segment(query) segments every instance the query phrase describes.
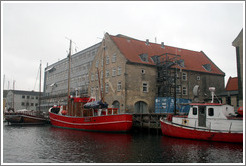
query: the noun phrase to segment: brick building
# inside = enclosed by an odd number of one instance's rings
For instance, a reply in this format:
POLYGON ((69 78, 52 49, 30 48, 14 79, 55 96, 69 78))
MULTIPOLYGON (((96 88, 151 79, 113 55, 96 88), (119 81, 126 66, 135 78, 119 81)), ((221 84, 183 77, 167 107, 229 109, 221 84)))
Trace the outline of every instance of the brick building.
POLYGON ((88 94, 99 99, 101 91, 105 100, 110 106, 112 105, 120 109, 120 112, 128 112, 143 113, 154 112, 154 107, 155 97, 160 96, 172 96, 176 86, 177 97, 188 99, 194 99, 193 90, 194 86, 198 84, 200 91, 199 100, 210 99, 210 93, 208 89, 210 86, 216 87, 216 93, 221 93, 224 89, 224 78, 225 74, 212 62, 204 52, 200 51, 200 52, 168 46, 163 43, 159 44, 149 42, 148 40, 142 41, 122 35, 113 36, 106 33, 104 39, 104 40, 98 50, 98 53, 93 60, 89 74, 89 81, 88 94), (166 72, 163 77, 159 77, 164 71, 166 72), (98 77, 100 77, 100 86, 99 83, 98 77), (168 70, 163 70, 163 66, 168 70), (160 65, 162 69, 159 70, 160 65), (176 83, 174 86, 174 79, 176 83))

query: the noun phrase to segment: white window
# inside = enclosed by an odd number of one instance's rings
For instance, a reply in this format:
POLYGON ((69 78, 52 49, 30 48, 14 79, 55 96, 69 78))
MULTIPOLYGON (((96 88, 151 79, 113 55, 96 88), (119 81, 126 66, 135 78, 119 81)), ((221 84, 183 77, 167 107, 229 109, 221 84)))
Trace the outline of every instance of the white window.
POLYGON ((109 88, 109 84, 107 82, 105 85, 105 93, 108 93, 109 88))
POLYGON ((121 81, 118 81, 117 86, 117 91, 121 91, 121 81))
POLYGON ((183 81, 187 81, 187 74, 188 73, 184 72, 182 74, 182 79, 183 81))
POLYGON ((182 88, 182 95, 187 95, 187 88, 188 87, 184 86, 182 88))
POLYGON ((118 67, 118 75, 121 75, 122 70, 121 67, 118 67))
POLYGON ((96 73, 95 78, 95 80, 98 80, 98 73, 96 73))
POLYGON ((99 61, 97 59, 96 64, 96 68, 98 68, 99 61))
POLYGON ((106 56, 106 64, 109 64, 109 56, 106 56))
POLYGON ((101 64, 102 68, 104 64, 104 59, 102 57, 101 64))
POLYGON ((109 75, 109 70, 106 70, 106 76, 108 79, 109 75))
POLYGON ((116 69, 112 69, 112 75, 113 77, 116 76, 116 69))
POLYGON ((116 62, 116 54, 113 54, 112 59, 112 63, 116 62))
POLYGON ((181 88, 182 87, 178 86, 176 88, 176 93, 180 94, 181 90, 181 88))
POLYGON ((143 90, 142 88, 143 92, 148 92, 148 85, 145 81, 142 85, 143 90))

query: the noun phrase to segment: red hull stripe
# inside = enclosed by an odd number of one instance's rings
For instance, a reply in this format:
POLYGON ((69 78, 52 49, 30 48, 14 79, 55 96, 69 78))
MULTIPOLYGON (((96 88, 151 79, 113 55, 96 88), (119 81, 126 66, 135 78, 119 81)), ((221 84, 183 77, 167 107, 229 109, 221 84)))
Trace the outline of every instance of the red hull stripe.
POLYGON ((51 120, 60 122, 61 123, 69 124, 74 125, 82 125, 86 126, 93 125, 100 125, 107 124, 122 123, 132 123, 132 121, 120 121, 106 122, 91 123, 90 122, 88 123, 72 123, 60 120, 55 119, 50 117, 51 120))

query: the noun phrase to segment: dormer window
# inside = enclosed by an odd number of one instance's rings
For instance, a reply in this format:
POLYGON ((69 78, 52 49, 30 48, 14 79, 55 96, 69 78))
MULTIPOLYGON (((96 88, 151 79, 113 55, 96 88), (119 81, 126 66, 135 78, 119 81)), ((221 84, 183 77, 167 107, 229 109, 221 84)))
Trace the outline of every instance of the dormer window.
POLYGON ((203 67, 206 71, 211 71, 211 64, 204 64, 203 67))
POLYGON ((156 64, 160 63, 160 57, 157 55, 151 57, 155 64, 156 64))
POLYGON ((148 54, 142 53, 144 54, 140 54, 140 57, 143 62, 148 62, 148 54))

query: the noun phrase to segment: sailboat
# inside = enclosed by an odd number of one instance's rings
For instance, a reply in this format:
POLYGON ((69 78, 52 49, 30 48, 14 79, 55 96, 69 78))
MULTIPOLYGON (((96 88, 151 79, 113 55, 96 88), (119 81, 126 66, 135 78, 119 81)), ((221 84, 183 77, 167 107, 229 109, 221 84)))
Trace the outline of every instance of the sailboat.
MULTIPOLYGON (((40 110, 40 106, 41 92, 41 71, 42 65, 40 61, 40 67, 39 69, 40 73, 40 77, 39 82, 40 80, 39 89, 39 110, 37 111, 25 110, 27 109, 17 110, 15 112, 13 107, 13 112, 4 112, 5 121, 9 122, 8 123, 8 124, 15 125, 42 125, 48 123, 48 118, 43 115, 40 110)), ((14 96, 13 98, 13 106, 14 104, 14 96)), ((14 87, 13 90, 14 91, 14 87)), ((14 94, 14 92, 12 93, 14 94)))
MULTIPOLYGON (((51 124, 56 127, 79 130, 99 132, 126 132, 132 129, 132 114, 119 114, 118 109, 116 108, 108 108, 108 104, 104 100, 101 92, 101 100, 97 101, 94 98, 86 96, 85 97, 81 97, 76 94, 74 97, 70 95, 70 77, 71 55, 71 46, 72 42, 70 39, 70 47, 68 59, 69 60, 68 81, 68 101, 67 105, 54 106, 49 109, 49 116, 51 124)), ((99 81, 99 87, 101 87, 100 84, 100 78, 99 81)), ((100 77, 98 73, 99 79, 100 77)))

